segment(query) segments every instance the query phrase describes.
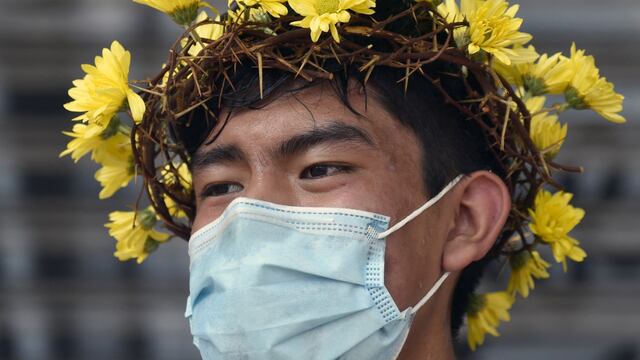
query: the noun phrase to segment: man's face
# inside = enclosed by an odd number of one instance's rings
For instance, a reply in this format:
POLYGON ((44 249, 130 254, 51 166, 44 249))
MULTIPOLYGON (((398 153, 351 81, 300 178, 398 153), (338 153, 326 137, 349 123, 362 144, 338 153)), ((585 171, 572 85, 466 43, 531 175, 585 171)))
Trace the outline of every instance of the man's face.
MULTIPOLYGON (((234 198, 242 196, 291 206, 324 207, 341 207, 369 211, 390 216, 392 226, 427 201, 423 179, 421 147, 413 131, 406 128, 370 94, 366 110, 364 105, 365 97, 354 89, 350 96, 354 108, 366 117, 360 117, 349 111, 326 84, 307 89, 294 95, 283 95, 260 110, 249 110, 235 114, 215 142, 201 146, 194 158, 194 184, 197 200, 197 209, 193 232, 217 218, 234 198)), ((439 219, 439 204, 431 208, 388 238, 385 259, 385 284, 401 310, 416 304, 441 274, 441 255, 445 230, 439 219)))

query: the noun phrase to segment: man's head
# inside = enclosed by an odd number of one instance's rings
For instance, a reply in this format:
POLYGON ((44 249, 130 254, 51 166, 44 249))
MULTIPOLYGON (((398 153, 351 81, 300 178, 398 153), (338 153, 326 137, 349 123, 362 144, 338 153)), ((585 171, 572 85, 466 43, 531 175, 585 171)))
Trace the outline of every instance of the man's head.
MULTIPOLYGON (((622 96, 598 73, 593 57, 572 46, 570 56, 538 54, 528 45, 531 35, 519 31, 523 19, 516 17, 517 6, 502 0, 473 2, 459 7, 456 1, 372 0, 229 0, 227 13, 213 19, 204 12, 196 15, 203 2, 191 0, 157 7, 187 29, 170 49, 167 65, 141 88, 128 82, 131 55, 116 41, 90 64, 82 67, 87 76, 74 82, 66 108, 79 114, 65 153, 76 160, 88 154, 103 167, 95 175, 103 187, 99 197, 106 198, 140 176, 141 193, 133 211, 110 213, 109 233, 117 240, 117 258, 141 261, 172 235, 188 240, 193 232, 218 217, 234 196, 251 197, 288 205, 346 207, 388 214, 393 224, 404 218, 455 178, 457 186, 427 212, 419 216, 388 239, 385 283, 401 310, 416 303, 442 274, 454 274, 418 316, 404 351, 405 358, 428 357, 430 341, 451 348, 449 330, 455 335, 467 312, 469 347, 474 349, 506 319, 517 294, 527 297, 536 279, 547 278, 549 265, 537 250, 549 245, 555 260, 566 268, 567 259, 579 262, 587 255, 569 233, 585 213, 569 204, 572 193, 546 191, 545 185, 562 188, 551 176, 557 171, 581 172, 581 168, 557 164, 554 159, 566 136, 567 126, 558 121, 558 114, 570 108, 590 108, 612 122, 622 122, 622 96), (471 296, 487 263, 499 254, 512 270, 505 290, 471 296), (564 94, 564 103, 546 108, 547 95, 564 94)), ((381 252, 374 236, 380 228, 376 215, 361 224, 341 224, 366 261, 319 262, 315 265, 368 265, 356 273, 366 278, 341 282, 358 285, 374 322, 387 319, 389 293, 380 288, 381 252)), ((247 253, 256 255, 256 267, 265 268, 264 250, 272 250, 272 260, 283 260, 282 252, 300 253, 291 246, 265 247, 266 242, 243 242, 261 249, 239 249, 231 254, 210 252, 209 261, 226 260, 247 253)), ((256 317, 251 314, 244 323, 231 315, 230 326, 240 331, 241 340, 227 350, 253 351, 243 341, 261 342, 245 333, 256 317)), ((266 312, 261 293, 247 293, 243 299, 259 300, 259 306, 249 306, 257 314, 276 314, 266 328, 291 314, 289 304, 276 306, 287 313, 266 312)), ((197 316, 207 328, 218 311, 245 309, 232 300, 233 306, 215 306, 197 316)), ((218 273, 213 266, 203 266, 209 271, 199 293, 210 294, 218 273)), ((219 234, 203 230, 212 249, 251 238, 232 236, 230 241, 212 242, 219 234)), ((231 283, 248 289, 241 273, 252 268, 236 262, 231 283)), ((316 213, 304 231, 338 229, 332 217, 318 230, 316 213)), ((274 291, 278 302, 304 290, 274 291)), ((415 311, 395 319, 407 330, 415 311)), ((356 296, 332 297, 328 300, 347 305, 356 296)), ((327 315, 330 322, 362 328, 356 321, 338 321, 327 315)), ((321 306, 306 306, 304 310, 327 310, 323 298, 321 306)), ((303 336, 317 338, 322 331, 302 331, 303 336)), ((351 338, 369 351, 373 343, 351 338)), ((195 234, 189 249, 202 249, 195 234)), ((293 268, 306 257, 291 255, 293 268)), ((282 233, 278 229, 270 240, 280 240, 282 233)), ((376 341, 391 352, 387 341, 376 341)), ((326 258, 313 253, 306 258, 326 258)), ((258 238, 267 232, 260 226, 258 238)))
MULTIPOLYGON (((469 293, 474 288, 493 245, 509 213, 511 203, 508 188, 503 184, 501 168, 491 154, 481 129, 447 104, 427 78, 412 78, 405 95, 400 71, 387 68, 374 71, 365 87, 357 71, 349 68, 335 72, 335 80, 303 84, 285 72, 272 71, 265 78, 266 97, 260 102, 255 71, 238 72, 238 92, 220 107, 219 118, 224 120, 214 126, 190 129, 181 135, 193 154, 192 167, 196 200, 196 214, 192 230, 196 231, 219 216, 230 201, 239 195, 287 205, 341 207, 365 210, 391 216, 391 225, 405 217, 442 189, 445 184, 461 173, 468 175, 446 196, 432 208, 389 237, 385 259, 385 283, 401 310, 416 304, 444 271, 451 271, 453 275, 425 308, 418 313, 404 352, 407 357, 420 350, 426 338, 448 336, 448 326, 456 333, 460 325, 469 293)), ((453 79, 442 79, 453 95, 460 89, 453 79)), ((434 72, 443 70, 434 65, 434 72)))

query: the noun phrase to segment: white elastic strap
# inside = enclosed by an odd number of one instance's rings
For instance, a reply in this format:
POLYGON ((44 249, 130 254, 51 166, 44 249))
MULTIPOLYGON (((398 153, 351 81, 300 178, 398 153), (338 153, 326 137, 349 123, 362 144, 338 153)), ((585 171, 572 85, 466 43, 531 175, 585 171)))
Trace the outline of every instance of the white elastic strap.
POLYGON ((459 175, 442 189, 436 196, 432 198, 405 218, 397 223, 393 226, 385 231, 378 234, 379 239, 386 237, 400 228, 418 216, 423 212, 430 207, 439 200, 453 187, 461 180, 464 174, 459 175))
POLYGON ((438 280, 425 296, 412 308, 411 313, 415 313, 431 298, 443 283, 446 279, 449 276, 450 272, 445 272, 438 280))

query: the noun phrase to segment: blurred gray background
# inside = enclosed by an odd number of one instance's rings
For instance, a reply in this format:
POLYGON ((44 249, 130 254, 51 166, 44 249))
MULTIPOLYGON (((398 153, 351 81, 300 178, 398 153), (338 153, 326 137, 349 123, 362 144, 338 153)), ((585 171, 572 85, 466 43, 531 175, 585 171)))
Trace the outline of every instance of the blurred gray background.
MULTIPOLYGON (((86 159, 75 166, 69 158, 57 159, 67 140, 60 132, 71 128, 71 115, 62 110, 72 80, 83 76, 79 64, 93 62, 93 58, 115 38, 132 51, 132 80, 154 75, 166 59, 167 50, 181 31, 168 18, 148 8, 123 0, 0 0, 0 359, 199 359, 183 316, 187 292, 188 262, 186 243, 175 241, 163 246, 141 266, 119 262, 113 257, 114 243, 103 226, 110 210, 123 210, 136 193, 124 190, 111 201, 98 201, 99 184, 91 179, 97 167, 86 159)), ((636 0, 521 0, 519 16, 525 19, 524 30, 532 33, 538 51, 568 51, 572 40, 595 56, 602 72, 626 98, 624 114, 629 123, 616 127, 588 111, 570 113, 569 136, 558 162, 585 166, 585 175, 560 175, 561 182, 576 194, 575 203, 587 210, 587 217, 572 235, 581 240, 589 255, 586 264, 572 264, 564 276, 560 266, 554 266, 552 280, 539 282, 531 298, 516 303, 512 311, 512 321, 500 326, 501 338, 491 338, 475 353, 468 352, 464 343, 457 345, 460 359, 640 359, 640 246, 638 226, 640 211, 640 67, 640 2, 636 0)))

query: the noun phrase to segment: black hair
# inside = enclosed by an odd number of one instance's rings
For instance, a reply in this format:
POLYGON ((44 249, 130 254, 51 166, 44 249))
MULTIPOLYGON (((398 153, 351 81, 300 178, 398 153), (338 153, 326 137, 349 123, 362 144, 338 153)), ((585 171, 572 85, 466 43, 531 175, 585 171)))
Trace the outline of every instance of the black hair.
MULTIPOLYGON (((295 74, 283 70, 263 69, 263 99, 260 98, 258 73, 254 67, 239 64, 233 75, 234 91, 219 103, 213 101, 208 108, 217 110, 226 109, 229 115, 234 111, 245 109, 258 109, 272 101, 284 92, 295 92, 328 81, 337 96, 347 108, 359 115, 351 105, 349 97, 350 81, 355 80, 363 89, 367 100, 367 88, 374 89, 371 93, 405 126, 412 129, 422 146, 424 190, 427 196, 434 196, 450 181, 458 175, 488 169, 505 180, 503 168, 492 153, 484 131, 474 120, 468 119, 447 101, 432 82, 436 80, 453 100, 463 100, 467 93, 460 78, 450 75, 457 72, 454 65, 442 62, 435 62, 423 68, 424 74, 412 76, 405 91, 405 83, 401 80, 405 75, 405 69, 380 66, 374 69, 365 85, 365 77, 356 67, 337 63, 324 67, 334 74, 331 80, 318 79, 301 86, 295 86, 295 74)), ((451 315, 451 332, 455 340, 463 322, 470 296, 477 286, 487 264, 498 255, 496 246, 484 258, 471 264, 462 271, 453 295, 451 315)), ((190 154, 194 153, 211 134, 215 127, 218 134, 229 119, 212 119, 209 112, 195 110, 181 123, 189 125, 179 127, 177 136, 190 154), (220 127, 218 122, 224 122, 220 127)))

